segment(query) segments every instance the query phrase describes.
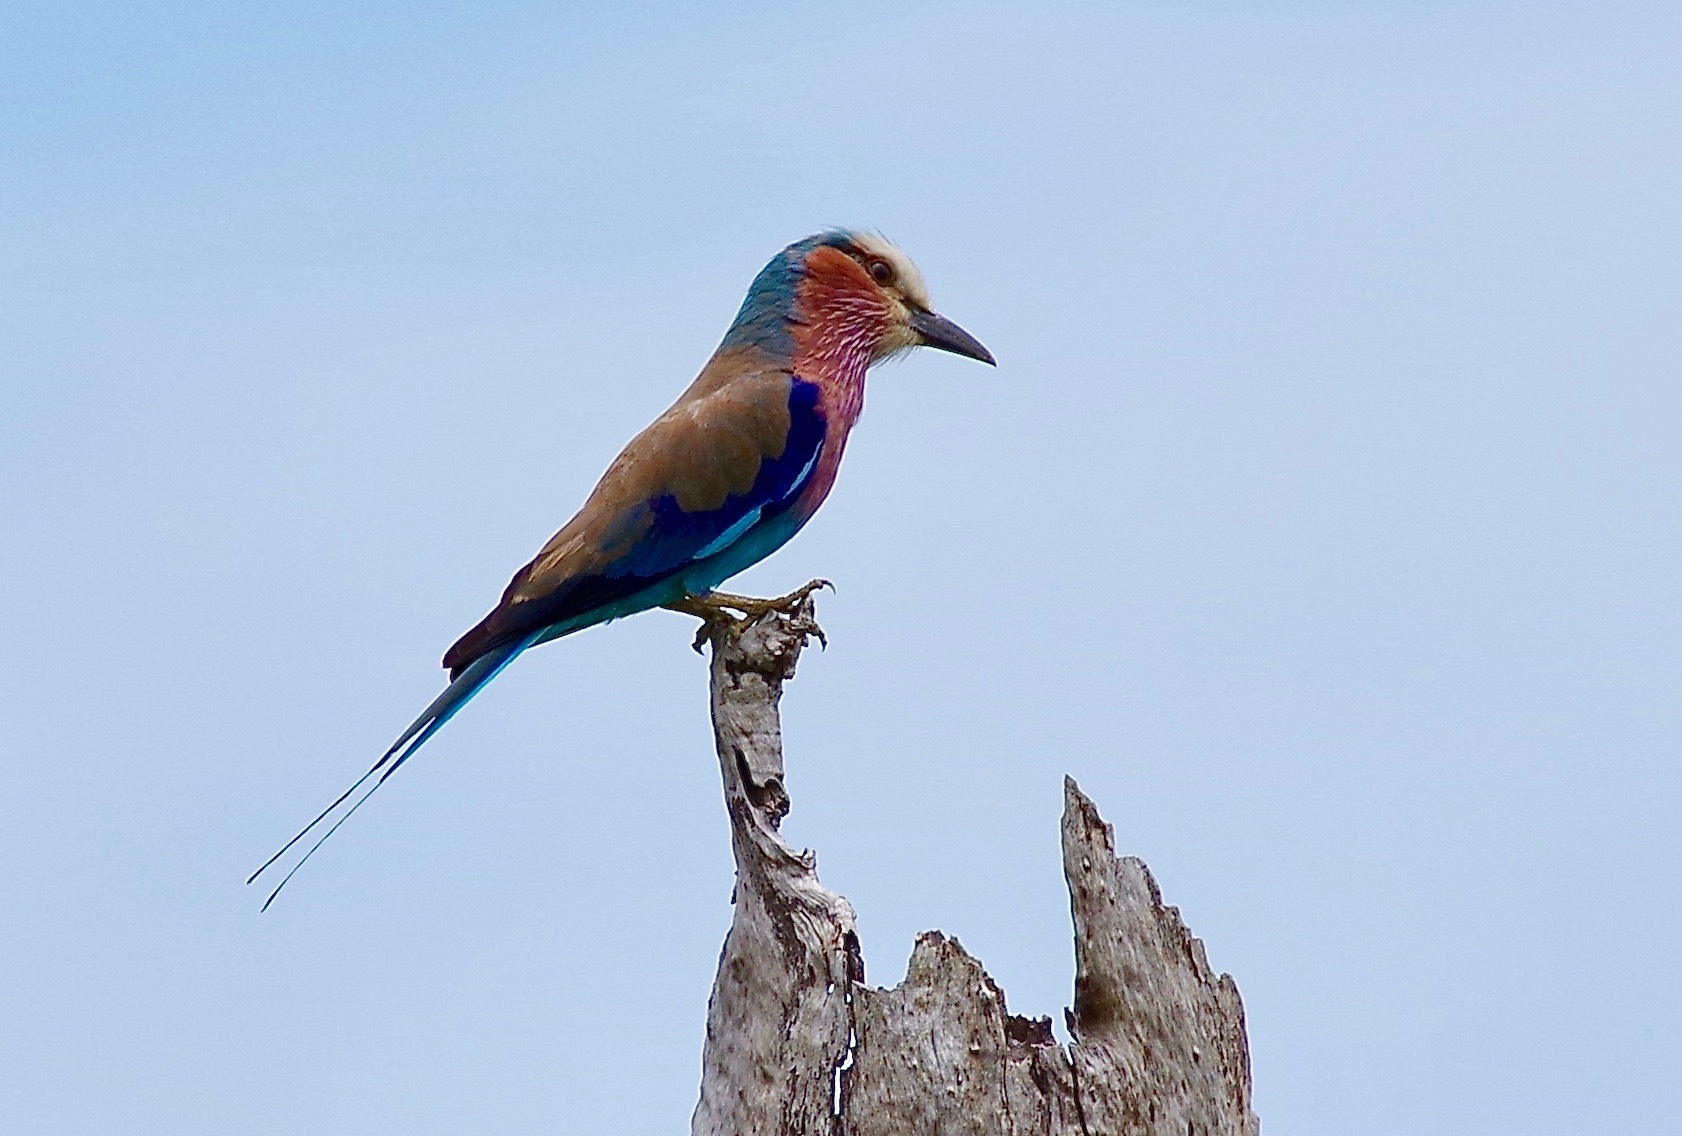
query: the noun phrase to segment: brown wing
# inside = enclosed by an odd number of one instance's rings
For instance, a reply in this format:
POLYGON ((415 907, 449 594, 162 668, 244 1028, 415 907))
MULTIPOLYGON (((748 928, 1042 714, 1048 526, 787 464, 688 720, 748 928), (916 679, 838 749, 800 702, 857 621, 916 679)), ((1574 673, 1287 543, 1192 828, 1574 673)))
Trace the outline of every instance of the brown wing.
POLYGON ((794 420, 807 414, 790 400, 795 387, 808 387, 777 367, 740 371, 721 380, 713 368, 729 359, 715 361, 682 398, 628 444, 604 474, 581 509, 510 582, 497 608, 449 649, 443 662, 454 674, 488 650, 635 594, 687 565, 693 557, 764 502, 754 499, 757 491, 768 498, 787 491, 784 467, 803 456, 789 453, 791 439, 804 449, 821 443, 821 417, 816 442, 810 442, 811 424, 794 420))

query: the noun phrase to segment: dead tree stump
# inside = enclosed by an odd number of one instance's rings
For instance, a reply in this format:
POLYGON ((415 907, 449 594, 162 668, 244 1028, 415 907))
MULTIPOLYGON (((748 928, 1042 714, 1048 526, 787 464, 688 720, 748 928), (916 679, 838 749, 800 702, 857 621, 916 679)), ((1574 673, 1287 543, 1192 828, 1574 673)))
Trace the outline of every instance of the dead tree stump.
POLYGON ((867 987, 850 903, 818 882, 813 854, 793 850, 778 833, 789 806, 783 771, 778 699, 808 638, 819 634, 809 592, 787 607, 752 618, 710 623, 712 716, 737 869, 733 923, 725 943, 709 1007, 700 1099, 691 1123, 694 1136, 1257 1136, 1260 1124, 1250 1108, 1251 1078, 1242 1004, 1232 977, 1211 972, 1202 945, 1161 897, 1143 861, 1114 855, 1112 831, 1072 780, 1066 778, 1062 846, 1075 929, 1077 973, 1067 1048, 1054 1040, 1050 1019, 1011 1015, 999 987, 955 939, 933 931, 918 937, 905 981, 890 990, 867 987))

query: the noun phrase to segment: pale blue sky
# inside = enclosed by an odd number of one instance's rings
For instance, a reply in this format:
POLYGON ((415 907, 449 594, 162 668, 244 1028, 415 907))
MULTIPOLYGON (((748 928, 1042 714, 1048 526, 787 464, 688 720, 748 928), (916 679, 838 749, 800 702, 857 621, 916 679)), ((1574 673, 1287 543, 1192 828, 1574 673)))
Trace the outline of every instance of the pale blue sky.
POLYGON ((729 911, 730 863, 689 620, 659 612, 543 648, 520 662, 391 782, 264 916, 242 877, 364 767, 440 686, 437 658, 577 503, 615 450, 680 390, 713 347, 756 269, 783 244, 832 223, 881 228, 919 259, 940 306, 995 350, 998 371, 930 354, 878 371, 835 495, 805 534, 738 584, 772 592, 824 574, 829 652, 809 656, 786 702, 794 841, 819 848, 824 878, 858 905, 872 979, 897 980, 916 931, 938 926, 979 954, 1020 1012, 1061 1016, 1073 967, 1055 832, 1062 772, 1075 773, 1244 993, 1266 1130, 1297 1134, 1665 1132, 1682 1110, 1681 834, 1682 538, 1677 358, 1682 347, 1682 10, 1671 4, 616 5, 348 3, 8 4, 0 17, 0 748, 0 1130, 35 1136, 682 1132, 694 1099, 706 996, 729 911))

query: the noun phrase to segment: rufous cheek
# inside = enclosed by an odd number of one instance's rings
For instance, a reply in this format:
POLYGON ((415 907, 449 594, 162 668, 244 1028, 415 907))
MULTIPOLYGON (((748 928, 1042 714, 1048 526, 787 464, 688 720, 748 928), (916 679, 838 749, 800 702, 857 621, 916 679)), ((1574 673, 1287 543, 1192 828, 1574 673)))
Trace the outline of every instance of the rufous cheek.
POLYGON ((808 326, 822 322, 845 323, 848 331, 873 342, 888 331, 892 321, 890 304, 879 287, 856 260, 837 249, 824 246, 816 249, 806 257, 804 275, 799 286, 799 315, 808 326))

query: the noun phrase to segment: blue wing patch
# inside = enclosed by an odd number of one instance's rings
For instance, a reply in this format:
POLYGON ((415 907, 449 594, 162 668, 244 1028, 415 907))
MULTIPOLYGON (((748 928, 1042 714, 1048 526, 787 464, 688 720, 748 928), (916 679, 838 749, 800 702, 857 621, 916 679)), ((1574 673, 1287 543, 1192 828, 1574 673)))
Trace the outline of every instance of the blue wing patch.
POLYGON ((742 537, 756 525, 785 509, 811 474, 821 454, 826 425, 818 405, 820 392, 817 385, 794 377, 791 381, 789 397, 790 427, 783 451, 776 459, 763 459, 753 484, 745 493, 730 495, 717 509, 692 513, 684 511, 672 494, 663 494, 640 506, 638 522, 643 531, 636 543, 603 574, 611 578, 634 577, 646 582, 682 568, 692 561, 714 555, 742 537))

